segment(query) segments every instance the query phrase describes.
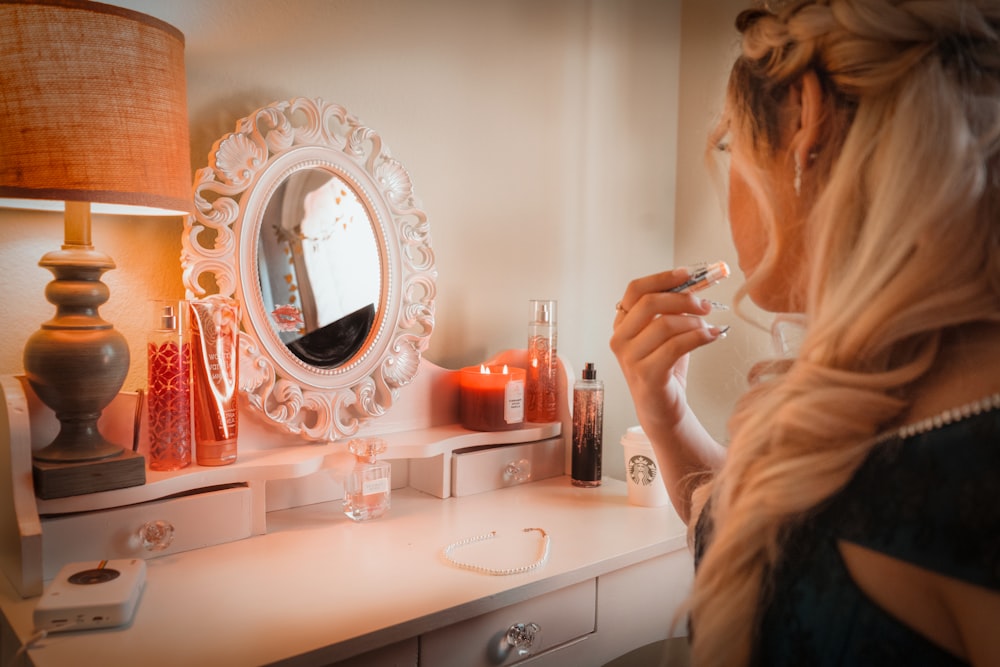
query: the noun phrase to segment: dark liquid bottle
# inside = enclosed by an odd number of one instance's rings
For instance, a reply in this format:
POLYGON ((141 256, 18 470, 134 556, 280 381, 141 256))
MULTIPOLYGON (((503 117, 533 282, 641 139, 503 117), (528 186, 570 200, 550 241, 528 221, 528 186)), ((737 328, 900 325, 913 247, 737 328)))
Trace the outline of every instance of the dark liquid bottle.
POLYGON ((593 363, 588 362, 583 370, 581 379, 575 382, 573 392, 572 450, 571 463, 571 479, 573 485, 583 487, 596 487, 601 485, 602 469, 604 389, 602 381, 596 379, 596 370, 593 363))

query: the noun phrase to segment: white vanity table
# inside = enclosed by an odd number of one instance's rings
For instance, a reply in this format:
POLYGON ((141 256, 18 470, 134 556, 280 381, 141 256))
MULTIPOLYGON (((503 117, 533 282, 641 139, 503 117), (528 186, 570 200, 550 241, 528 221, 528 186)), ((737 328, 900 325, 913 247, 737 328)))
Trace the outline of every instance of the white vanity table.
MULTIPOLYGON (((353 658, 356 665, 485 665, 514 663, 488 661, 488 650, 513 623, 537 623, 542 631, 531 664, 597 666, 633 648, 667 636, 671 617, 689 586, 691 565, 682 525, 670 509, 628 506, 624 483, 609 479, 598 489, 575 489, 564 476, 500 490, 445 500, 410 489, 395 491, 392 510, 379 520, 355 524, 341 514, 338 503, 332 502, 269 513, 266 535, 149 560, 147 585, 130 627, 51 635, 29 651, 30 665, 45 667, 73 665, 325 665, 353 658), (543 527, 551 536, 551 554, 544 566, 517 576, 491 576, 456 568, 441 557, 445 544, 497 529, 496 549, 503 551, 503 538, 530 526, 543 527)), ((32 634, 31 615, 35 599, 20 599, 6 581, 0 588, 5 625, 2 651, 5 656, 32 634)))
MULTIPOLYGON (((471 431, 458 426, 458 374, 421 359, 434 323, 434 264, 426 218, 414 201, 409 176, 374 133, 339 106, 298 98, 261 109, 215 145, 210 167, 196 174, 196 216, 186 224, 182 261, 189 297, 201 296, 204 278, 245 307, 240 336, 240 421, 238 462, 229 466, 146 473, 145 484, 76 496, 38 499, 31 482, 31 453, 53 438, 58 422, 20 377, 0 376, 0 568, 0 662, 40 667, 157 665, 498 665, 524 661, 534 665, 600 665, 630 650, 668 636, 675 613, 689 588, 692 569, 684 528, 672 509, 629 506, 624 482, 608 479, 597 489, 578 489, 568 482, 571 372, 559 359, 559 420, 496 432, 471 431), (328 237, 295 224, 310 193, 290 195, 293 185, 318 177, 350 194, 371 251, 366 276, 376 286, 373 321, 343 358, 314 364, 294 353, 273 313, 291 308, 279 291, 290 265, 265 258, 271 241, 294 256, 303 243, 321 248, 328 237), (34 635, 32 613, 43 587, 65 563, 119 558, 144 558, 148 581, 131 624, 119 628, 56 633, 36 642, 14 662, 11 657, 34 635), (341 513, 347 439, 356 435, 384 438, 393 467, 392 509, 379 519, 355 524, 341 513), (461 548, 465 557, 497 568, 523 563, 524 528, 542 528, 552 541, 545 563, 520 575, 494 576, 460 568, 444 559, 445 546, 496 530, 497 537, 461 548), (150 551, 137 536, 151 521, 171 524, 174 540, 162 550, 150 551), (540 630, 523 656, 505 642, 509 627, 540 630)), ((145 420, 135 430, 137 395, 122 393, 102 414, 101 427, 107 439, 144 448, 145 420)), ((351 280, 294 268, 296 291, 349 288, 351 280)), ((525 368, 527 352, 513 349, 492 361, 525 368)), ((304 335, 299 341, 330 326, 322 321, 304 335)))
MULTIPOLYGON (((671 621, 690 585, 692 568, 683 525, 670 507, 648 508, 628 505, 624 482, 607 478, 599 489, 574 488, 565 475, 460 495, 439 492, 455 450, 498 451, 534 447, 561 431, 562 422, 487 435, 446 424, 384 434, 401 475, 387 516, 356 524, 342 514, 339 500, 303 503, 339 491, 328 469, 342 457, 343 443, 292 445, 248 425, 237 465, 153 474, 144 486, 46 501, 30 495, 28 460, 16 443, 53 428, 52 415, 26 392, 19 378, 3 378, 5 430, 3 457, 15 473, 5 478, 3 566, 8 579, 0 579, 0 664, 7 665, 15 651, 33 635, 32 613, 43 584, 66 562, 105 558, 147 558, 147 583, 132 623, 123 628, 56 633, 35 644, 17 664, 42 666, 99 665, 144 665, 331 665, 509 665, 521 659, 514 651, 495 653, 511 625, 537 623, 542 631, 528 656, 535 665, 597 665, 669 634, 671 621), (542 566, 520 575, 494 576, 462 569, 444 560, 446 545, 496 530, 498 537, 468 548, 467 557, 484 564, 510 564, 525 555, 514 539, 527 527, 543 528, 551 537, 550 557, 542 566), (143 521, 165 518, 176 524, 176 540, 163 552, 145 552, 133 537, 143 521), (530 443, 480 449, 485 440, 530 443)), ((397 420, 433 419, 428 386, 437 386, 438 406, 448 406, 448 372, 427 363, 398 407, 397 420)), ((106 415, 110 422, 133 408, 125 394, 106 415)), ((560 401, 561 417, 568 421, 567 401, 560 401)))

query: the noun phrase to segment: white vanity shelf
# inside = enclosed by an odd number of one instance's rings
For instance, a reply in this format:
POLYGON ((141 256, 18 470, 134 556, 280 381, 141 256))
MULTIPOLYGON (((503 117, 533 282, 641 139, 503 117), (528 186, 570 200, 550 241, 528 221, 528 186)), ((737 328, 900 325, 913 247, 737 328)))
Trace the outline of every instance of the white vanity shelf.
MULTIPOLYGON (((42 515, 55 515, 112 508, 160 499, 200 489, 234 484, 296 479, 343 465, 349 460, 344 441, 322 444, 302 444, 263 449, 240 449, 238 459, 234 464, 216 467, 193 465, 180 470, 163 472, 146 469, 146 484, 126 488, 61 498, 46 499, 36 498, 38 512, 42 515)), ((560 437, 562 424, 554 422, 501 432, 470 431, 457 424, 431 427, 415 431, 378 435, 387 442, 387 452, 379 458, 394 460, 433 459, 439 464, 446 461, 455 451, 481 447, 537 442, 560 437)), ((448 497, 447 488, 438 493, 413 480, 411 471, 411 486, 440 497, 448 497)))

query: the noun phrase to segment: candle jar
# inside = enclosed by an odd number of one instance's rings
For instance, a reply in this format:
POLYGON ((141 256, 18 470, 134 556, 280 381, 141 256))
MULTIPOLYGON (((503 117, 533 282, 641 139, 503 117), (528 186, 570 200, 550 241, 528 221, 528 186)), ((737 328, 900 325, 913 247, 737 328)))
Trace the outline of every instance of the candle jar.
POLYGON ((483 431, 496 431, 520 428, 524 421, 524 399, 526 370, 518 368, 482 365, 478 367, 466 367, 460 370, 460 421, 465 428, 483 431))

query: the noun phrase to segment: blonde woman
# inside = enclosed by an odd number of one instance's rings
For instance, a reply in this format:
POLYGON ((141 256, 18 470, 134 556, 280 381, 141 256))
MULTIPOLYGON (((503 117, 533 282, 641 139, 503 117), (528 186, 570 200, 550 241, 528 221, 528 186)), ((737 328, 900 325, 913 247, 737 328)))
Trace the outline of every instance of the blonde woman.
POLYGON ((702 320, 711 306, 696 295, 665 292, 686 279, 685 270, 668 271, 630 282, 619 305, 611 345, 628 382, 640 421, 654 443, 672 501, 692 532, 698 566, 690 601, 692 661, 699 667, 754 665, 1000 665, 1000 0, 815 0, 744 11, 737 19, 743 50, 731 72, 722 124, 712 140, 729 158, 729 217, 745 283, 740 293, 768 311, 797 314, 805 329, 793 358, 759 362, 730 421, 727 446, 715 443, 686 405, 684 390, 688 354, 722 334, 702 320))

